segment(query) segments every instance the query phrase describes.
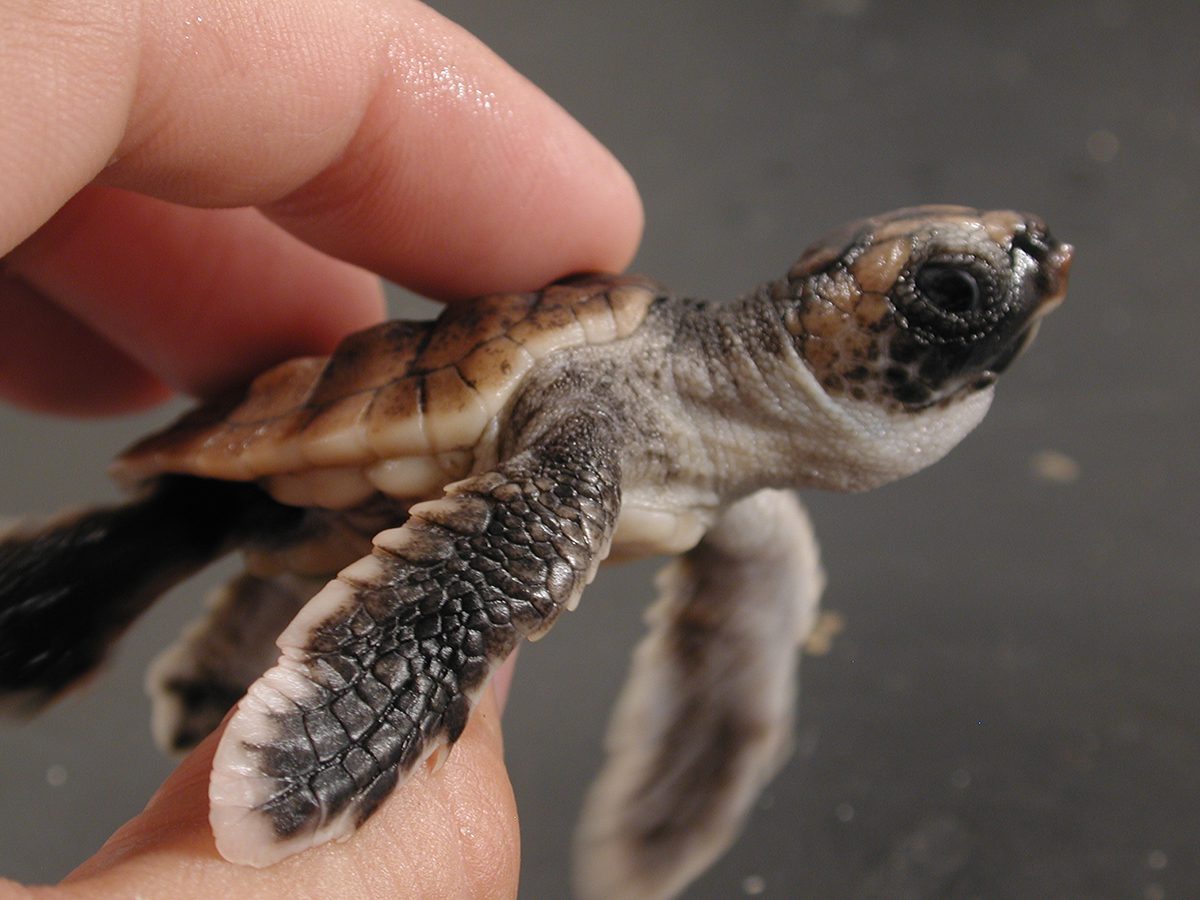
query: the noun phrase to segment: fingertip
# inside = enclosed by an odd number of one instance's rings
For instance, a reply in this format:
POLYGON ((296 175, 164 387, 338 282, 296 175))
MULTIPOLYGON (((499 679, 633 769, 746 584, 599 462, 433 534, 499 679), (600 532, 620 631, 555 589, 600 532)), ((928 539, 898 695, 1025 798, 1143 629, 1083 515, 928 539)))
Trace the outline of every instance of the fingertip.
POLYGON ((182 762, 139 815, 120 829, 97 854, 69 876, 66 883, 78 890, 104 896, 143 894, 178 897, 245 896, 419 896, 444 897, 476 896, 515 897, 519 871, 520 842, 515 800, 503 758, 498 709, 493 691, 485 691, 446 764, 435 772, 420 765, 347 842, 322 844, 262 869, 230 864, 218 856, 208 820, 208 789, 212 762, 222 729, 210 736, 182 762))
POLYGON ((620 271, 630 263, 641 236, 644 211, 632 178, 609 150, 558 104, 464 30, 425 7, 409 3, 403 29, 392 20, 383 28, 389 63, 379 75, 372 98, 345 150, 316 176, 264 208, 268 215, 313 245, 427 295, 443 299, 461 299, 495 291, 535 289, 565 275, 582 271, 620 271))

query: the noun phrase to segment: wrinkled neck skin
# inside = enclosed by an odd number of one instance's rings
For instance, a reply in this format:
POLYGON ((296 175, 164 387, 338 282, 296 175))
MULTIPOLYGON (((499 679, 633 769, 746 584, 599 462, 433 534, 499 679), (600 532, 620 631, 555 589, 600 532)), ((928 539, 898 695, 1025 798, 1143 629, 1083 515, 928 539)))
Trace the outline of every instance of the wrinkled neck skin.
POLYGON ((994 393, 991 387, 969 393, 946 406, 913 412, 887 409, 871 402, 828 396, 801 357, 783 323, 783 309, 764 290, 730 305, 683 304, 678 334, 689 336, 687 342, 678 342, 671 357, 676 388, 711 462, 715 492, 726 502, 766 486, 861 492, 909 475, 937 462, 984 418, 994 393))

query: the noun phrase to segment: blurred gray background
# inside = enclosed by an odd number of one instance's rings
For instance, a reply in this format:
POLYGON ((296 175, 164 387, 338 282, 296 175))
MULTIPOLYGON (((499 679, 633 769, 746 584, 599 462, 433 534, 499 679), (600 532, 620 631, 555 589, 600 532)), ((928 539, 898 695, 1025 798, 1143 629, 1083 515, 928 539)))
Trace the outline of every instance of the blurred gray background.
MULTIPOLYGON (((1068 303, 1048 321, 1035 347, 1002 381, 991 417, 950 459, 913 479, 864 496, 809 495, 831 581, 824 605, 845 621, 828 654, 805 658, 796 754, 765 795, 737 846, 688 895, 697 898, 1175 898, 1200 896, 1200 698, 1195 667, 1200 626, 1196 452, 1200 167, 1200 4, 1123 2, 893 3, 847 0, 563 4, 436 2, 544 88, 614 150, 641 185, 649 222, 637 267, 686 292, 726 298, 782 271, 807 242, 846 219, 896 206, 933 201, 1034 209, 1078 249, 1068 303)), ((172 765, 152 748, 140 678, 147 660, 191 618, 213 576, 173 593, 128 636, 106 678, 29 725, 0 724, 0 873, 37 882, 61 877, 143 804, 172 765)), ((506 724, 508 756, 523 818, 523 898, 566 897, 569 837, 584 789, 599 764, 603 727, 651 593, 651 563, 608 569, 549 640, 524 649, 506 724)), ((3 411, 3 511, 16 515, 114 496, 102 467, 127 441, 169 413, 110 423, 56 421, 3 411)))

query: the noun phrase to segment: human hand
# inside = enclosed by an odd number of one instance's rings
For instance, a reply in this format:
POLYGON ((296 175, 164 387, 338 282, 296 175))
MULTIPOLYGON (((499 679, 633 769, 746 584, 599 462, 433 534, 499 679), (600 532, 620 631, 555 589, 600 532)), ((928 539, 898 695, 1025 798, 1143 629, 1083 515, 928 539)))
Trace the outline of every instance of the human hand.
POLYGON ((0 4, 0 198, 0 391, 23 405, 59 411, 104 412, 146 405, 173 389, 205 394, 297 353, 325 351, 345 331, 371 323, 382 314, 376 273, 439 298, 464 298, 494 289, 534 288, 571 271, 620 269, 628 263, 640 234, 641 210, 632 182, 612 157, 563 111, 466 33, 412 0, 235 0, 213 5, 174 0, 150 4, 61 0, 54 4, 0 4))
MULTIPOLYGON (((53 898, 159 897, 166 898, 374 898, 379 897, 474 898, 516 897, 519 869, 519 835, 515 803, 502 758, 500 716, 515 656, 492 679, 493 690, 485 691, 444 767, 434 773, 428 765, 417 768, 348 842, 321 845, 263 870, 229 864, 217 855, 208 822, 208 781, 219 734, 211 735, 172 773, 141 814, 119 829, 104 846, 57 887, 38 889, 35 896, 53 898)), ((0 900, 24 900, 28 895, 21 887, 0 879, 0 900)))
MULTIPOLYGON (((288 356, 327 351, 341 334, 377 320, 383 307, 376 272, 432 296, 453 299, 498 289, 533 288, 571 271, 623 269, 640 237, 641 209, 632 183, 614 159, 564 112, 467 34, 419 4, 403 0, 243 0, 197 5, 170 1, 144 5, 68 2, 0 7, 0 198, 0 395, 35 409, 90 414, 144 407, 174 390, 210 394, 288 356)), ((498 709, 486 696, 442 770, 416 772, 348 844, 321 847, 261 872, 229 865, 217 858, 208 829, 206 789, 213 739, 185 761, 145 810, 57 890, 69 895, 269 896, 330 895, 508 896, 516 893, 517 825, 500 753, 498 709)), ((4 883, 0 897, 25 895, 16 885, 4 883)))

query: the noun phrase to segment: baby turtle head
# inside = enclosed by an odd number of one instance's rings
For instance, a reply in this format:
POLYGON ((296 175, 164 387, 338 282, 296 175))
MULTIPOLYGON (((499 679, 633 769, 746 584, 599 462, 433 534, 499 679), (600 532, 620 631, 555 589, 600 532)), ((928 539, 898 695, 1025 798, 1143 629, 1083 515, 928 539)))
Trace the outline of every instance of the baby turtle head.
POLYGON ((988 387, 1033 338, 1041 317, 1063 300, 1073 248, 1054 239, 1038 217, 1010 211, 981 211, 952 205, 904 209, 853 223, 810 247, 788 273, 788 294, 800 301, 788 310, 786 325, 806 363, 830 397, 862 401, 911 413, 950 402, 988 387))

